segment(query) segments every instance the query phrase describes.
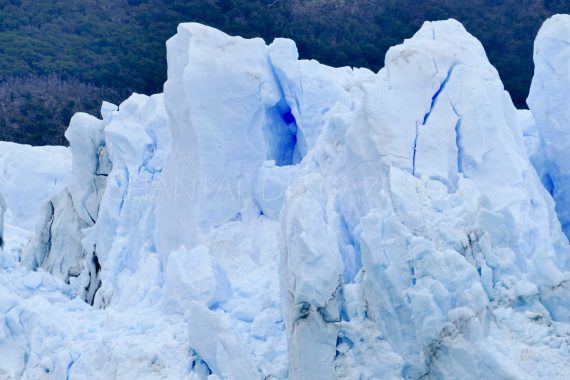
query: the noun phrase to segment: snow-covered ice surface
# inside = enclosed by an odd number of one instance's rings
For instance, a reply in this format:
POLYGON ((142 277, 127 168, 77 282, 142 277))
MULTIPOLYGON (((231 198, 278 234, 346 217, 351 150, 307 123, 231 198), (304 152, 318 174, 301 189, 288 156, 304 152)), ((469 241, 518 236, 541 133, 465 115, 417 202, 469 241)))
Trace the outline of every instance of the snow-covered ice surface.
MULTIPOLYGON (((570 371, 570 247, 559 220, 564 222, 565 202, 555 204, 545 184, 565 180, 552 174, 566 162, 555 145, 552 120, 566 121, 564 105, 550 109, 551 87, 534 85, 551 80, 537 65, 530 111, 516 110, 479 42, 454 20, 426 23, 412 38, 388 51, 384 68, 377 74, 364 69, 334 68, 298 59, 296 47, 291 40, 278 39, 268 46, 260 39, 241 39, 199 24, 180 24, 177 35, 168 41, 168 78, 162 95, 133 95, 118 107, 104 102, 100 119, 84 114, 75 115, 66 134, 71 146, 72 164, 70 184, 47 196, 32 237, 21 252, 3 250, 0 259, 0 379, 312 379, 565 379, 570 371)), ((570 19, 557 17, 546 22, 537 40, 537 54, 547 61, 570 55, 570 45, 561 43, 551 50, 541 47, 541 36, 563 41, 570 19)), ((5 181, 3 191, 8 207, 21 182, 5 181)), ((552 91, 561 94, 570 83, 556 82, 552 91)))

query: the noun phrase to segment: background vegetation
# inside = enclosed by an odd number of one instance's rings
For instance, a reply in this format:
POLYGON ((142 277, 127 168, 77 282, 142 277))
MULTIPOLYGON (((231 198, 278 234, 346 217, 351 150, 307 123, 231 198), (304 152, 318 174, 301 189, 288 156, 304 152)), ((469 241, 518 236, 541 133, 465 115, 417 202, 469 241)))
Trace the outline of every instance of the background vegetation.
POLYGON ((314 58, 324 63, 336 66, 350 65, 367 67, 376 71, 382 67, 385 53, 389 47, 413 35, 425 20, 456 18, 483 43, 491 62, 495 65, 518 107, 524 107, 533 71, 532 52, 534 38, 542 22, 553 13, 570 13, 570 0, 47 0, 0 0, 0 139, 33 144, 64 144, 63 134, 72 114, 79 110, 97 114, 100 102, 106 100, 118 103, 132 92, 152 94, 160 91, 166 78, 165 40, 175 34, 177 23, 191 21, 208 24, 231 34, 248 37, 261 36, 269 43, 276 37, 289 37, 296 41, 302 58, 314 58))

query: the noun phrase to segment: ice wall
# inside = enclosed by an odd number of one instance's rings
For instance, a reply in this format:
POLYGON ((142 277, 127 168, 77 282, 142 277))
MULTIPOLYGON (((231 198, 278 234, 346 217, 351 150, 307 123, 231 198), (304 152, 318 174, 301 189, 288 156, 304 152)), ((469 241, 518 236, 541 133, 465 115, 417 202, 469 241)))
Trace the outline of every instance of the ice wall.
POLYGON ((545 159, 543 165, 546 176, 544 180, 546 186, 556 202, 556 209, 566 235, 570 234, 570 200, 567 188, 570 180, 570 164, 568 160, 568 149, 570 145, 570 138, 568 131, 570 124, 569 90, 570 82, 570 15, 555 15, 544 23, 536 38, 534 46, 534 53, 535 73, 527 102, 535 118, 545 159))
POLYGON ((134 95, 117 107, 104 103, 101 120, 83 115, 75 116, 67 133, 73 156, 73 182, 50 201, 23 258, 27 268, 4 269, 0 278, 0 312, 6 326, 0 348, 10 358, 1 369, 25 378, 93 377, 222 379, 443 378, 563 378, 569 372, 569 246, 555 211, 555 204, 534 167, 544 164, 540 118, 515 108, 479 42, 456 21, 427 22, 411 39, 389 50, 382 71, 330 67, 299 59, 293 41, 278 39, 268 46, 260 39, 242 39, 199 24, 182 24, 168 44, 168 79, 162 95, 134 95))

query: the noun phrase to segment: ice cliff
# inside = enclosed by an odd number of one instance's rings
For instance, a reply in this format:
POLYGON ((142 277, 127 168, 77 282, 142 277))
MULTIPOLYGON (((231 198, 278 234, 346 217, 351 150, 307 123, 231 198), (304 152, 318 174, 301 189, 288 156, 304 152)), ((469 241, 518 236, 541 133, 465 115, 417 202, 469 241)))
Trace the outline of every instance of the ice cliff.
POLYGON ((570 148, 570 136, 565 132, 570 122, 570 109, 568 105, 568 90, 570 83, 570 29, 570 15, 556 15, 543 25, 536 38, 534 54, 535 71, 528 100, 529 106, 536 120, 541 138, 541 148, 546 159, 539 170, 545 177, 544 183, 556 202, 556 208, 565 233, 570 234, 570 195, 567 189, 570 178, 570 166, 568 162, 568 148, 570 148))
MULTIPOLYGON (((0 378, 47 379, 168 378, 209 379, 520 379, 564 379, 570 371, 570 247, 564 232, 570 217, 565 190, 570 168, 565 151, 566 141, 570 17, 557 15, 544 24, 535 43, 536 70, 529 100, 530 110, 516 110, 480 43, 456 21, 427 22, 412 38, 388 51, 383 70, 333 68, 299 58, 293 41, 278 38, 268 47, 263 40, 233 37, 199 24, 182 24, 168 43, 168 78, 162 95, 133 95, 117 107, 104 102, 100 119, 84 114, 74 115, 66 135, 70 143, 72 166, 69 180, 50 190, 27 245, 0 255, 0 378)), ((18 183, 3 187, 4 195, 18 192, 18 183)), ((36 184, 47 195, 44 182, 36 184)))

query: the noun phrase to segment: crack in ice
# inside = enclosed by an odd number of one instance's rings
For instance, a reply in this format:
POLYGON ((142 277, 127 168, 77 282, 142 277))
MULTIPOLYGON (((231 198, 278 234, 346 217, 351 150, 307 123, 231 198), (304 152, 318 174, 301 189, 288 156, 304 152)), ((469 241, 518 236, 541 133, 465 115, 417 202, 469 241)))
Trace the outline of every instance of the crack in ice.
MULTIPOLYGON (((445 77, 432 97, 429 109, 424 115, 421 126, 425 126, 429 120, 430 117, 437 104, 439 98, 445 89, 450 80, 457 63, 453 63, 448 69, 445 77)), ((417 145, 419 137, 419 129, 420 125, 416 121, 415 132, 415 136, 413 146, 412 169, 412 175, 416 176, 415 175, 416 169, 416 165, 417 145)), ((439 71, 438 67, 435 61, 434 62, 436 69, 436 76, 439 71)))

